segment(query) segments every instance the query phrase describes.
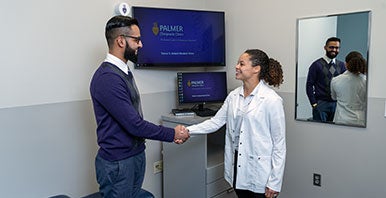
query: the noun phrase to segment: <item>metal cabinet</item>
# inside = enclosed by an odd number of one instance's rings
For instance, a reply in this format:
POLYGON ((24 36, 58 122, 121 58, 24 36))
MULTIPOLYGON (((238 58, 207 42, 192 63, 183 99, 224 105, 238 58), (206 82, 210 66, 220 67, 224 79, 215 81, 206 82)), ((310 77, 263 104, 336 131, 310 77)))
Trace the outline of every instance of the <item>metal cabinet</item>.
MULTIPOLYGON (((225 180, 223 176, 224 166, 224 149, 225 127, 214 133, 203 135, 191 135, 190 139, 182 145, 164 142, 162 151, 163 157, 163 197, 166 198, 180 197, 189 198, 231 198, 236 196, 231 187, 225 180)), ((210 117, 200 117, 196 116, 186 117, 180 117, 172 115, 166 115, 162 117, 163 126, 174 127, 179 124, 187 126, 202 122, 210 117)))

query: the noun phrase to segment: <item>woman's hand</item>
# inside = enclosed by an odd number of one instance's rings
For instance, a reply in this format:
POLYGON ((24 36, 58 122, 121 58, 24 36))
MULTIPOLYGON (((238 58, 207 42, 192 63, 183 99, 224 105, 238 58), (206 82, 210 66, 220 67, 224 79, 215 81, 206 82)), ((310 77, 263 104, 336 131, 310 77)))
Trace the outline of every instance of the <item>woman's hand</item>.
POLYGON ((277 192, 267 187, 266 188, 265 193, 265 197, 270 198, 274 198, 278 196, 279 192, 277 192))

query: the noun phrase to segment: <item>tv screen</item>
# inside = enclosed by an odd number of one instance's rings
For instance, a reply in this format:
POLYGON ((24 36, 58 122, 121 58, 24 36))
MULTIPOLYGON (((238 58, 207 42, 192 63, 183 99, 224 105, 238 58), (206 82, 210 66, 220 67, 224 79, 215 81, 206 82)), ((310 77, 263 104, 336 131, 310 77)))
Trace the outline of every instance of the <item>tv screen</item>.
POLYGON ((179 104, 193 103, 200 104, 218 102, 222 102, 226 99, 227 95, 227 89, 226 72, 178 72, 177 75, 177 84, 178 100, 179 104))
POLYGON ((177 9, 155 8, 145 7, 132 7, 132 16, 138 20, 141 31, 141 38, 143 46, 138 52, 138 61, 135 65, 136 68, 145 67, 178 67, 201 66, 225 66, 225 27, 224 12, 216 11, 189 10, 177 9))

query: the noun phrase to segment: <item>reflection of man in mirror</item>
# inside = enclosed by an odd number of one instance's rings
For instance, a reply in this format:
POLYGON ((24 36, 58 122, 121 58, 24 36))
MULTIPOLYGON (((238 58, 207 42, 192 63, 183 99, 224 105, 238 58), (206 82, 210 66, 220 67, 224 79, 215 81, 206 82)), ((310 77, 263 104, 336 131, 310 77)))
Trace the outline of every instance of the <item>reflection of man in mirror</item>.
POLYGON ((324 56, 320 58, 313 62, 309 68, 306 85, 306 92, 313 110, 313 120, 317 121, 328 122, 332 122, 334 116, 336 105, 336 101, 331 98, 331 93, 330 84, 332 78, 341 74, 346 70, 344 62, 336 59, 336 57, 339 53, 340 45, 340 39, 336 37, 332 37, 327 39, 324 48, 326 52, 324 56))

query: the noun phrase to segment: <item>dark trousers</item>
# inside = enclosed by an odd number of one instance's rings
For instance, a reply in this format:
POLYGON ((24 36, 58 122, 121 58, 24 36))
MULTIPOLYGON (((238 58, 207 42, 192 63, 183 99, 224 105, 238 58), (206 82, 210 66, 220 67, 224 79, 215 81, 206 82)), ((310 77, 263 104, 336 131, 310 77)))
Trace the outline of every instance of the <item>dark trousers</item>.
POLYGON ((334 117, 336 106, 336 102, 331 102, 319 100, 317 103, 317 107, 313 109, 313 120, 315 121, 328 122, 332 122, 334 117))
POLYGON ((104 159, 97 155, 95 161, 97 181, 100 186, 100 192, 104 198, 154 198, 154 196, 149 192, 141 188, 144 178, 146 162, 145 151, 134 156, 130 157, 126 159, 111 162, 104 159))
POLYGON ((251 191, 247 190, 236 189, 236 185, 237 171, 237 161, 238 151, 235 151, 234 162, 234 171, 233 184, 233 188, 234 188, 236 193, 238 197, 239 198, 265 198, 265 194, 263 193, 255 193, 251 191))

